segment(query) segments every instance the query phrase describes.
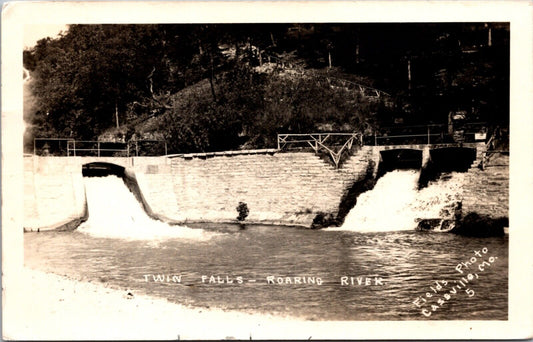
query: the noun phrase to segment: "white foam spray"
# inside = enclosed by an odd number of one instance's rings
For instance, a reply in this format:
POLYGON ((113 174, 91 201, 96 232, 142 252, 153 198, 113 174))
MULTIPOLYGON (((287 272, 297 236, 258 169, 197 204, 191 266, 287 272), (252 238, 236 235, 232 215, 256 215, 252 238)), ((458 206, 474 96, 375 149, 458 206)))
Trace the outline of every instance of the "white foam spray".
POLYGON ((441 218, 444 210, 462 197, 461 187, 464 179, 464 173, 452 173, 444 175, 441 179, 429 183, 427 187, 418 192, 417 187, 420 170, 395 170, 385 174, 378 181, 373 189, 359 195, 356 205, 348 214, 343 225, 338 228, 331 228, 331 230, 343 230, 363 232, 398 231, 415 229, 417 225, 417 219, 430 218, 441 218))
POLYGON ((208 239, 217 233, 180 226, 172 226, 149 217, 142 208, 141 204, 129 190, 124 183, 122 179, 116 176, 111 175, 104 177, 84 177, 89 215, 88 220, 78 227, 78 231, 97 237, 116 238, 131 240, 159 240, 172 238, 191 239, 208 239))

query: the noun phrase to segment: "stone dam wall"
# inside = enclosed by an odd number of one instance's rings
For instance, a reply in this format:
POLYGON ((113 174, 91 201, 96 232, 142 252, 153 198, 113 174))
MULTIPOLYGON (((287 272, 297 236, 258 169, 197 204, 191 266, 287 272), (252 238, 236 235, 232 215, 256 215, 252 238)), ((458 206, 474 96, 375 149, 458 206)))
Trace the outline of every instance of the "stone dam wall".
POLYGON ((154 215, 173 222, 235 222, 237 215, 236 208, 240 201, 246 203, 250 211, 245 222, 310 226, 318 213, 337 213, 342 197, 353 183, 365 177, 369 161, 380 157, 369 147, 363 147, 338 170, 312 153, 285 153, 219 156, 200 158, 168 158, 164 164, 155 158, 134 161, 134 174, 145 201, 154 215))
POLYGON ((87 214, 85 192, 82 176, 82 165, 79 158, 53 157, 41 157, 33 156, 24 158, 24 229, 29 231, 69 228, 74 228, 85 219, 87 214))
POLYGON ((462 208, 464 215, 471 213, 475 213, 493 218, 509 217, 509 156, 496 154, 489 157, 483 169, 478 167, 479 163, 474 164, 469 170, 465 178, 465 183, 463 189, 463 195, 462 208))
MULTIPOLYGON (((146 209, 153 216, 170 223, 205 222, 236 222, 238 202, 245 202, 250 210, 246 223, 255 223, 310 226, 319 213, 338 215, 341 203, 355 183, 363 181, 369 172, 375 177, 380 159, 380 147, 364 146, 337 169, 313 153, 265 153, 209 156, 189 158, 145 157, 117 158, 116 164, 125 166, 125 172, 128 177, 135 180, 146 209)), ((73 228, 87 217, 85 194, 82 176, 82 165, 95 160, 83 157, 50 157, 28 156, 24 158, 24 230, 73 228)), ((475 212, 493 217, 508 217, 508 185, 509 181, 508 164, 493 164, 482 170, 477 167, 480 160, 476 160, 466 176, 463 191, 463 213, 475 212)), ((105 162, 116 163, 111 158, 105 162)))

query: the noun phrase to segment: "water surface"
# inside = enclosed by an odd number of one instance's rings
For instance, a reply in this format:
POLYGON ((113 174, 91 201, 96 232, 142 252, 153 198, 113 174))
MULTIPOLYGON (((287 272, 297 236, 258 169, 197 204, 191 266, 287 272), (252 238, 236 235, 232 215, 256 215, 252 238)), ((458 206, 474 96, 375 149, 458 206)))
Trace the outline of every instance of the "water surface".
POLYGON ((251 226, 244 230, 233 227, 205 227, 222 233, 204 241, 170 239, 163 241, 130 241, 106 238, 95 238, 79 232, 25 233, 26 264, 30 267, 80 279, 105 283, 165 298, 173 302, 203 307, 213 307, 294 316, 317 320, 397 320, 426 318, 413 303, 416 298, 428 292, 435 281, 446 280, 452 282, 461 278, 455 268, 457 264, 470 260, 475 250, 488 249, 488 255, 499 257, 492 267, 484 272, 477 272, 480 277, 471 284, 476 295, 469 297, 463 290, 429 318, 434 319, 507 319, 507 238, 468 238, 447 234, 411 232, 365 233, 316 231, 296 228, 265 226, 251 226), (267 284, 268 276, 283 277, 320 277, 323 285, 301 284, 267 284), (341 286, 341 276, 372 278, 372 285, 341 286), (145 281, 145 275, 182 275, 181 283, 145 281), (234 278, 234 284, 202 283, 202 275, 234 278), (384 285, 374 285, 374 277, 381 277, 384 285), (243 277, 243 284, 237 284, 236 278, 243 277))

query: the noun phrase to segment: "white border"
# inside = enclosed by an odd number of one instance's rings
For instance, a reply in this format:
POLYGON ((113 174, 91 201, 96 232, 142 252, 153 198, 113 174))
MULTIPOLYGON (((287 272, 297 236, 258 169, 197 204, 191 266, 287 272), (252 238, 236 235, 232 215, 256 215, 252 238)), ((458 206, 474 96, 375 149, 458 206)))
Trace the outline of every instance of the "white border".
MULTIPOLYGON (((3 274, 3 310, 11 306, 9 292, 23 261, 22 206, 22 182, 22 57, 23 27, 28 24, 112 23, 289 22, 511 22, 511 148, 509 282, 509 321, 465 321, 307 322, 281 325, 268 331, 258 330, 253 338, 314 339, 406 339, 502 339, 531 338, 533 334, 533 298, 531 289, 533 284, 532 244, 533 220, 533 105, 533 35, 533 13, 530 1, 390 1, 232 2, 189 2, 14 2, 4 5, 2 16, 2 247, 3 274)), ((201 322, 190 322, 197 325, 200 332, 203 328, 201 322)))

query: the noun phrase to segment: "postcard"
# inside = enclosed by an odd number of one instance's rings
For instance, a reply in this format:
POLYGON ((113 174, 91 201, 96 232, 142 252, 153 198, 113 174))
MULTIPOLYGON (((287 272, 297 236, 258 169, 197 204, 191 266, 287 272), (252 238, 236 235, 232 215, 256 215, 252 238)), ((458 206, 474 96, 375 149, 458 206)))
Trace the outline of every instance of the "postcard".
POLYGON ((430 1, 190 2, 6 2, 2 12, 2 335, 6 340, 257 339, 510 339, 532 338, 531 253, 532 155, 533 31, 531 6, 525 1, 430 1))

